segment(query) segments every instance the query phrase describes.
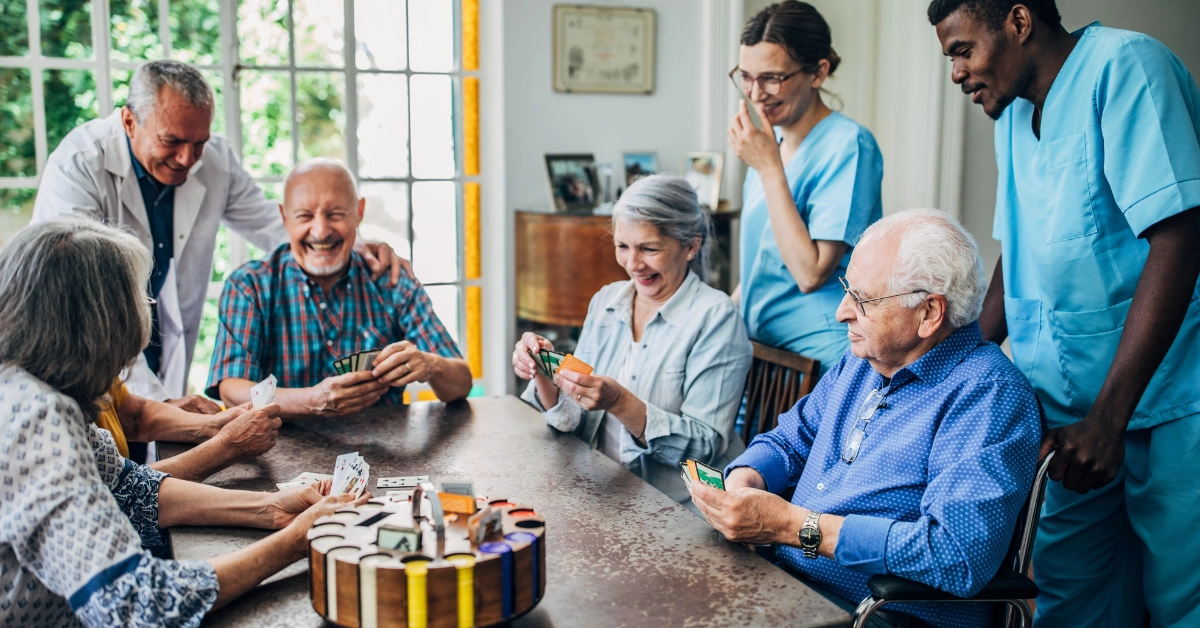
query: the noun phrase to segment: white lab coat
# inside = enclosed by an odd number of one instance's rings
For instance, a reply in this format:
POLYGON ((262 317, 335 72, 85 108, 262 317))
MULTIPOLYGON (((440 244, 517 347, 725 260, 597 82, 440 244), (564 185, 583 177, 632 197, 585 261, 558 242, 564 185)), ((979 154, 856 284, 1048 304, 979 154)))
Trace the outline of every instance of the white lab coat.
MULTIPOLYGON (((149 370, 143 358, 125 375, 126 384, 134 393, 156 399, 182 396, 186 390, 188 367, 191 363, 211 273, 217 230, 222 222, 258 247, 268 251, 288 240, 276 202, 267 200, 248 173, 244 171, 225 137, 213 135, 207 144, 202 159, 193 166, 185 183, 177 188, 174 195, 174 289, 162 288, 159 309, 164 351, 162 382, 149 370)), ((118 110, 107 118, 90 121, 70 132, 48 159, 35 202, 32 221, 39 222, 69 216, 85 216, 131 231, 150 249, 152 242, 146 210, 118 110)))

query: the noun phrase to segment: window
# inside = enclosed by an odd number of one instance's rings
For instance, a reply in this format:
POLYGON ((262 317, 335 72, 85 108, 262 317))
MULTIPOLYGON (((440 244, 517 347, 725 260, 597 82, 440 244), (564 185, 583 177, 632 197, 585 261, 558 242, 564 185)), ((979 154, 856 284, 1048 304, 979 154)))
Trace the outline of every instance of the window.
MULTIPOLYGON (((16 0, 0 4, 0 142, 0 242, 28 223, 39 175, 48 155, 72 128, 124 103, 132 71, 145 59, 170 58, 193 64, 204 72, 218 96, 214 132, 226 134, 242 157, 244 166, 270 198, 281 199, 283 175, 296 163, 315 156, 342 159, 358 177, 368 207, 360 237, 384 241, 412 262, 440 317, 467 356, 476 379, 481 377, 478 145, 477 0, 222 0, 16 0)), ((216 299, 230 270, 261 253, 223 228, 219 234, 209 295, 190 379, 195 390, 205 381, 217 323, 216 299)))

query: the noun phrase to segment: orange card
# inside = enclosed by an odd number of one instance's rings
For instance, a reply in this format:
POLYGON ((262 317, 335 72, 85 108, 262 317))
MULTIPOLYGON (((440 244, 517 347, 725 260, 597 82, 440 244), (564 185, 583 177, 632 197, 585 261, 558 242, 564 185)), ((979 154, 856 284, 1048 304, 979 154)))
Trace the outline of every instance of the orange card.
POLYGON ((471 496, 452 493, 438 492, 444 513, 455 513, 469 515, 475 514, 476 510, 476 500, 471 496))
POLYGON ((565 369, 589 375, 593 372, 593 368, 580 360, 571 354, 567 354, 559 367, 561 369, 565 369))
POLYGON ((696 462, 692 459, 688 459, 686 463, 689 474, 693 480, 698 480, 698 474, 696 468, 696 462))

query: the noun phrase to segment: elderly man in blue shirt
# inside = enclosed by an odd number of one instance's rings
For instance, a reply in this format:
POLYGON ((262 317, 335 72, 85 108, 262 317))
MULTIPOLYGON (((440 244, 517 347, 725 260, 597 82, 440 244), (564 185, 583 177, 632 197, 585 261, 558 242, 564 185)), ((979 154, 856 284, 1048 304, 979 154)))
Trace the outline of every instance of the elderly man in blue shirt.
MULTIPOLYGON (((1018 513, 1033 483, 1041 433, 1038 404, 1030 384, 995 344, 983 340, 977 321, 986 288, 982 263, 974 239, 952 217, 934 210, 912 210, 891 215, 866 230, 841 281, 846 294, 836 313, 848 325, 851 348, 807 396, 779 418, 778 428, 758 436, 726 470, 726 492, 692 482, 692 500, 715 528, 732 541, 775 545, 781 562, 833 596, 847 610, 869 593, 865 583, 872 574, 892 573, 964 597, 978 592, 995 574, 1010 542, 1018 513), (791 503, 779 496, 792 491, 791 503)), ((986 626, 988 609, 981 605, 896 606, 883 625, 920 625, 915 618, 935 626, 986 626)))

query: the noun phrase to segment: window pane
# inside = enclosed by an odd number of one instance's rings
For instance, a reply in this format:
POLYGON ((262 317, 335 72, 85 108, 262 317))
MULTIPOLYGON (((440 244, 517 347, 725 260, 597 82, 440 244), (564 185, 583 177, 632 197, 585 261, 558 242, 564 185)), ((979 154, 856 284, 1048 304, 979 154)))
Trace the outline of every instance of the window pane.
POLYGON ((129 92, 129 88, 133 72, 132 70, 111 69, 110 74, 112 82, 112 101, 114 108, 122 107, 126 104, 129 92))
POLYGON ((459 269, 458 218, 457 185, 453 182, 418 182, 413 185, 413 264, 415 273, 422 283, 441 283, 458 281, 460 277, 459 269))
POLYGON ((366 201, 363 220, 359 228, 361 238, 368 241, 382 241, 391 246, 397 254, 405 258, 411 258, 411 249, 408 232, 409 224, 408 187, 406 183, 388 182, 364 182, 359 187, 359 192, 366 201))
POLYGON ((424 286, 432 302, 435 313, 459 348, 461 353, 465 350, 460 340, 461 336, 459 326, 460 297, 461 289, 457 286, 424 286))
POLYGON ((288 3, 283 1, 269 0, 239 0, 237 24, 240 54, 243 62, 250 65, 287 65, 289 56, 289 46, 287 28, 287 19, 288 3))
MULTIPOLYGON (((264 192, 264 196, 268 199, 278 202, 282 202, 283 196, 283 182, 256 182, 260 189, 264 192)), ((248 260, 254 260, 262 258, 266 253, 249 241, 245 241, 248 260)))
POLYGON ((51 153, 65 135, 81 124, 97 117, 98 109, 95 80, 92 72, 84 70, 46 70, 44 74, 45 101, 48 149, 51 153))
POLYGON ((91 17, 92 3, 88 0, 39 0, 41 51, 46 56, 85 59, 92 57, 92 48, 91 17))
POLYGON ((171 37, 172 58, 184 62, 205 65, 214 65, 220 62, 220 52, 219 31, 220 25, 218 0, 171 0, 168 19, 171 37))
POLYGON ((112 60, 123 62, 137 62, 162 56, 161 44, 158 34, 158 0, 112 0, 110 5, 112 46, 111 55, 112 60))
POLYGON ((28 55, 28 31, 26 7, 25 1, 12 1, 0 2, 0 56, 23 56, 28 55))
POLYGON ((391 74, 360 74, 357 79, 359 128, 358 129, 359 175, 364 178, 399 177, 408 177, 408 157, 407 152, 408 138, 407 93, 406 76, 391 74))
POLYGON ((298 66, 337 67, 344 67, 344 9, 343 2, 335 0, 293 0, 294 4, 293 18, 296 41, 296 60, 298 66))
POLYGON ((307 72, 297 74, 297 107, 296 116, 299 128, 299 159, 304 160, 316 157, 325 157, 345 161, 344 131, 345 125, 344 100, 344 75, 340 74, 307 72))
POLYGON ((0 247, 5 244, 30 222, 36 191, 35 189, 12 189, 0 188, 0 247))
POLYGON ((454 44, 456 38, 453 26, 453 8, 451 0, 421 0, 409 3, 409 34, 412 70, 422 72, 447 72, 454 70, 454 44))
POLYGON ((32 97, 31 75, 29 69, 0 68, 0 177, 36 176, 36 156, 34 140, 34 127, 32 97))
POLYGON ((221 224, 218 229, 214 251, 212 271, 210 281, 215 282, 224 282, 228 275, 233 270, 231 249, 230 244, 232 235, 227 225, 221 224))
POLYGON ((292 165, 292 151, 289 78, 287 73, 244 70, 240 74, 240 89, 243 135, 243 165, 252 176, 284 175, 292 165))
POLYGON ((204 304, 202 311, 202 317, 192 363, 189 369, 188 385, 190 394, 202 394, 203 389, 206 384, 211 360, 215 345, 215 341, 219 324, 218 307, 218 299, 208 299, 204 304))
POLYGON ((407 48, 405 2, 401 0, 355 0, 356 64, 361 69, 404 70, 407 64, 407 48))
POLYGON ((212 88, 214 92, 214 117, 212 125, 212 132, 225 134, 225 119, 223 90, 224 88, 223 75, 219 72, 202 70, 201 73, 212 88))
POLYGON ((451 77, 443 75, 416 75, 411 78, 412 99, 412 163, 413 175, 418 178, 449 178, 454 176, 456 170, 452 88, 451 77))

